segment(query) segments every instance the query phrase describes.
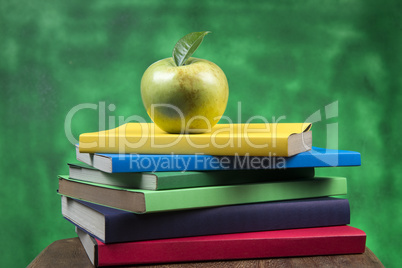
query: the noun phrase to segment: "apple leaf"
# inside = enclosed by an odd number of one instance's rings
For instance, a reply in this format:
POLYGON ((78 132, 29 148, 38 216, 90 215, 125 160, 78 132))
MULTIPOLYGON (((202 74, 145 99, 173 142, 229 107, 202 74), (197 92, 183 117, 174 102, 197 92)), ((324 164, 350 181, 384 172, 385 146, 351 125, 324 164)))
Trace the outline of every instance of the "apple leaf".
POLYGON ((177 66, 181 66, 185 64, 185 63, 192 55, 196 50, 199 46, 203 40, 204 36, 211 32, 209 31, 205 31, 201 32, 193 32, 186 35, 179 40, 174 47, 172 55, 175 62, 177 66))

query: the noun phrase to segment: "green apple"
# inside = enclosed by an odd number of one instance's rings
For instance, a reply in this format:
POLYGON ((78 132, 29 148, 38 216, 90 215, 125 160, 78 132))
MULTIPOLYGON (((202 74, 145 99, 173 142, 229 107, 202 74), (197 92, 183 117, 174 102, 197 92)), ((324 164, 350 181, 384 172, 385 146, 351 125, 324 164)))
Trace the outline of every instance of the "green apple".
MULTIPOLYGON (((143 102, 148 114, 157 126, 168 133, 201 133, 210 131, 212 127, 219 121, 226 108, 229 92, 227 79, 223 71, 217 65, 212 62, 207 60, 190 57, 183 59, 180 66, 173 53, 173 57, 160 60, 149 66, 143 75, 141 82, 141 94, 143 102)), ((206 32, 202 32, 205 37, 206 32)))

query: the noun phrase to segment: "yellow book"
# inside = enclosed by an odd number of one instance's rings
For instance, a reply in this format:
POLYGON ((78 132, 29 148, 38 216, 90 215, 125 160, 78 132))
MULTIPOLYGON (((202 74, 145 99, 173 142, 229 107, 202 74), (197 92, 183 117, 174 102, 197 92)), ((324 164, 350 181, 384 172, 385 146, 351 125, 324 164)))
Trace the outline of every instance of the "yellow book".
POLYGON ((311 150, 312 142, 311 123, 272 123, 236 124, 218 124, 213 127, 210 132, 199 134, 170 134, 165 132, 159 128, 153 123, 127 123, 116 128, 108 130, 81 134, 79 138, 79 151, 82 153, 111 153, 128 154, 132 153, 139 154, 197 154, 218 155, 259 156, 291 156, 306 151, 311 150))

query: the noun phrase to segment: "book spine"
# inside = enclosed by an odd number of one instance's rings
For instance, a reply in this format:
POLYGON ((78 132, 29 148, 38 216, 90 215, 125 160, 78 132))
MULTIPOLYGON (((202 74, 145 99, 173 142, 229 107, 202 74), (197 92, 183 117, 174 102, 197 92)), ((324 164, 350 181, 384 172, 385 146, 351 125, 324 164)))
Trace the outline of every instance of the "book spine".
POLYGON ((79 136, 79 151, 82 153, 104 153, 108 154, 119 153, 131 154, 129 153, 150 154, 168 154, 172 153, 179 154, 197 154, 220 155, 241 155, 266 156, 270 155, 283 156, 288 156, 288 140, 289 136, 281 136, 275 137, 275 146, 268 144, 269 138, 265 137, 249 137, 223 138, 217 138, 200 142, 200 140, 191 141, 191 137, 178 137, 175 142, 168 142, 160 141, 163 146, 157 147, 151 144, 151 138, 145 139, 145 143, 138 147, 133 144, 127 143, 127 140, 138 140, 138 137, 134 137, 126 136, 122 138, 116 137, 110 145, 108 136, 100 137, 98 133, 86 133, 79 136), (100 144, 99 139, 105 139, 106 143, 101 146, 85 146, 81 144, 100 144))
POLYGON ((339 195, 343 195, 347 193, 346 178, 338 177, 326 177, 309 179, 287 180, 283 181, 279 180, 262 183, 188 188, 159 191, 141 190, 135 190, 112 186, 74 180, 65 176, 59 176, 59 186, 58 193, 69 197, 107 206, 136 213, 142 213, 157 212, 229 205, 256 203, 274 201, 289 200, 339 195))
POLYGON ((205 209, 181 211, 175 211, 167 213, 154 213, 145 216, 126 212, 105 215, 105 238, 104 243, 126 242, 181 237, 185 237, 220 234, 273 230, 302 228, 326 226, 345 225, 350 223, 350 207, 347 199, 325 197, 321 198, 289 201, 260 203, 217 207, 205 209))
MULTIPOLYGON (((90 161, 90 154, 79 154, 82 156, 78 160, 91 165, 103 171, 110 172, 145 172, 168 171, 195 171, 218 170, 266 169, 277 169, 292 168, 315 167, 348 166, 359 166, 361 162, 360 154, 355 152, 339 153, 313 152, 309 151, 290 157, 268 157, 246 156, 223 156, 201 155, 151 155, 129 154, 122 155, 116 154, 108 154, 111 168, 106 169, 102 166, 98 166, 90 161)), ((95 154, 95 158, 99 157, 95 154)))
MULTIPOLYGON (((131 124, 133 123, 120 126, 114 129, 104 131, 88 133, 84 133, 79 136, 79 151, 85 153, 134 153, 147 154, 151 153, 164 154, 199 154, 222 155, 245 155, 266 156, 270 155, 283 156, 288 156, 289 152, 289 136, 300 135, 301 132, 307 136, 311 134, 308 130, 311 124, 277 124, 269 126, 264 124, 266 127, 258 130, 253 128, 259 124, 233 124, 225 126, 220 124, 220 128, 215 130, 214 134, 197 135, 175 134, 166 135, 165 133, 150 131, 154 126, 153 124, 131 124)), ((309 143, 306 138, 305 144, 309 143)), ((307 151, 307 147, 302 150, 307 151)))
POLYGON ((339 195, 343 195, 347 193, 346 178, 338 177, 321 177, 323 178, 306 179, 268 182, 266 183, 244 184, 240 185, 218 186, 189 188, 160 191, 144 191, 144 195, 146 207, 146 212, 156 212, 174 210, 229 205, 288 200, 339 195))
POLYGON ((98 266, 125 265, 159 263, 168 263, 198 261, 240 259, 249 259, 275 257, 308 256, 343 254, 363 253, 365 249, 366 236, 363 231, 349 226, 335 226, 330 227, 299 229, 222 235, 146 241, 126 243, 104 244, 98 240, 97 245, 98 266))
POLYGON ((165 190, 186 188, 225 185, 231 185, 251 183, 261 183, 276 179, 287 180, 285 179, 290 179, 313 178, 315 174, 314 168, 297 168, 293 169, 282 169, 260 170, 242 170, 236 171, 232 170, 226 171, 192 172, 169 172, 155 173, 158 178, 157 183, 157 190, 165 190))

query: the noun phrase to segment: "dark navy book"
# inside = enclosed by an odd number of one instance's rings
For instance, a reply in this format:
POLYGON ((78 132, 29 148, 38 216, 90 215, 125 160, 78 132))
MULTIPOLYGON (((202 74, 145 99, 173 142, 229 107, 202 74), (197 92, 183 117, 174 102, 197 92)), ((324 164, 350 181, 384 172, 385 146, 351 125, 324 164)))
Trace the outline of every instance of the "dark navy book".
POLYGON ((62 213, 65 218, 81 229, 105 243, 125 242, 206 235, 262 231, 329 226, 345 225, 350 223, 350 207, 347 199, 328 197, 248 204, 215 207, 211 208, 146 214, 135 214, 62 196, 62 213))

